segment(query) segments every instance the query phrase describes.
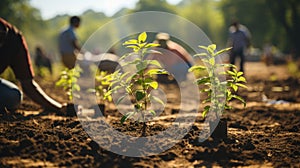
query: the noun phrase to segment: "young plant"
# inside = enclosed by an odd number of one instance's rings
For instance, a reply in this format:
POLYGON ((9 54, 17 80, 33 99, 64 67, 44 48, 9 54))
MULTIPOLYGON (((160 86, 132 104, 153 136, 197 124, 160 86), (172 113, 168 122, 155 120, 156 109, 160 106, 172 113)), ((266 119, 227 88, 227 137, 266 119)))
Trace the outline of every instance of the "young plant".
POLYGON ((126 63, 126 66, 135 66, 135 72, 120 73, 120 71, 115 71, 112 75, 111 73, 112 83, 110 89, 106 96, 109 96, 113 93, 121 89, 125 89, 125 94, 117 100, 116 104, 119 104, 125 97, 129 96, 133 99, 134 111, 128 112, 121 118, 120 122, 124 123, 127 119, 137 115, 139 115, 139 120, 143 122, 143 135, 145 135, 146 123, 146 114, 150 113, 150 114, 154 115, 156 114, 154 110, 149 110, 150 101, 154 100, 164 105, 164 102, 150 93, 152 89, 158 89, 158 83, 155 78, 155 75, 164 74, 168 73, 165 71, 157 60, 149 60, 145 59, 146 53, 147 55, 155 51, 149 50, 154 47, 159 46, 159 44, 151 43, 146 42, 147 38, 146 32, 140 33, 137 39, 131 39, 123 43, 123 45, 133 50, 133 53, 126 54, 119 59, 124 60, 129 57, 134 55, 137 58, 132 61, 126 63), (148 68, 151 66, 153 68, 148 68))
POLYGON ((60 75, 60 79, 56 82, 56 86, 61 87, 62 87, 68 97, 68 101, 71 103, 72 102, 74 97, 79 97, 79 95, 74 93, 74 91, 80 91, 80 87, 77 83, 77 81, 80 76, 80 72, 82 71, 80 67, 78 66, 74 67, 76 68, 70 69, 67 68, 62 71, 60 75))
POLYGON ((112 99, 111 95, 104 96, 107 94, 109 86, 111 85, 111 77, 113 76, 109 75, 106 71, 98 71, 95 77, 96 83, 96 87, 92 89, 88 89, 89 92, 93 92, 96 93, 97 99, 98 97, 99 102, 104 104, 104 103, 106 100, 110 102, 112 101, 112 99))
POLYGON ((193 71, 199 70, 208 72, 204 76, 197 79, 196 83, 204 88, 199 91, 205 93, 208 97, 201 103, 209 103, 204 109, 201 116, 205 117, 210 110, 216 113, 216 117, 220 117, 225 108, 226 111, 232 108, 228 103, 234 99, 240 100, 238 101, 242 102, 246 106, 245 100, 241 97, 236 94, 240 86, 241 87, 246 88, 245 84, 247 79, 243 76, 243 72, 236 71, 236 66, 229 64, 217 63, 216 58, 221 54, 230 50, 232 48, 227 48, 216 52, 216 45, 212 44, 207 47, 205 46, 199 46, 200 48, 205 50, 206 52, 194 55, 196 57, 200 57, 205 65, 206 66, 199 65, 195 65, 188 70, 193 71), (225 74, 227 78, 223 81, 219 77, 225 74), (223 68, 230 68, 224 72, 219 70, 223 68))

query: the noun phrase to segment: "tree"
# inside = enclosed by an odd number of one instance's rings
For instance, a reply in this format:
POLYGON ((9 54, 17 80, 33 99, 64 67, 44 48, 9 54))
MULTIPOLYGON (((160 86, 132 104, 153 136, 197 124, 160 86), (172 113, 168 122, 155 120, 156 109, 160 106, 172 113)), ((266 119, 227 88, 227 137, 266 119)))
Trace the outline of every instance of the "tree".
MULTIPOLYGON (((286 52, 290 52, 292 50, 298 58, 300 55, 300 32, 297 31, 300 30, 300 1, 296 0, 280 0, 276 1, 268 0, 254 0, 250 1, 242 0, 220 0, 221 9, 224 15, 225 21, 226 23, 230 23, 233 18, 237 18, 241 23, 246 25, 250 30, 252 34, 252 42, 254 46, 261 47, 264 43, 268 42, 272 43, 280 48, 286 52)), ((226 29, 223 33, 227 33, 226 29)))
POLYGON ((205 0, 185 0, 187 1, 182 1, 182 3, 177 7, 181 9, 181 10, 177 12, 182 16, 186 18, 195 24, 204 31, 213 42, 221 44, 225 44, 226 39, 222 36, 221 32, 224 27, 224 20, 221 12, 218 8, 218 3, 217 1, 205 0))
POLYGON ((300 27, 300 1, 296 0, 277 0, 279 1, 266 0, 266 1, 268 5, 267 5, 270 10, 271 11, 275 21, 276 21, 281 25, 283 26, 287 35, 287 40, 286 42, 288 46, 290 46, 291 50, 293 53, 295 57, 300 58, 300 31, 299 33, 300 27))
POLYGON ((0 3, 0 16, 7 20, 11 23, 13 24, 21 30, 26 28, 36 26, 40 24, 42 20, 39 10, 30 6, 29 1, 27 0, 12 0, 14 1, 8 0, 1 0, 0 3))
POLYGON ((39 10, 35 8, 30 5, 28 0, 1 0, 0 3, 0 16, 17 27, 18 29, 22 31, 23 35, 26 37, 26 41, 30 44, 29 47, 32 51, 34 48, 35 44, 39 43, 40 39, 38 38, 38 34, 43 34, 42 32, 46 27, 45 22, 43 21, 39 10))
POLYGON ((166 0, 139 0, 136 5, 134 12, 147 11, 159 11, 171 13, 176 13, 175 8, 176 7, 169 4, 168 4, 166 0))
MULTIPOLYGON (((264 0, 254 0, 250 1, 242 0, 222 0, 220 5, 222 10, 227 28, 231 23, 232 21, 237 19, 240 23, 246 25, 249 29, 252 34, 252 44, 257 47, 263 46, 263 43, 273 41, 271 42, 283 41, 285 40, 279 39, 277 37, 284 37, 281 32, 282 28, 277 26, 274 21, 269 10, 266 10, 266 4, 264 0), (277 38, 275 35, 276 32, 277 38)), ((228 29, 224 29, 224 35, 228 34, 228 29)), ((277 45, 282 45, 280 44, 274 44, 277 45)))

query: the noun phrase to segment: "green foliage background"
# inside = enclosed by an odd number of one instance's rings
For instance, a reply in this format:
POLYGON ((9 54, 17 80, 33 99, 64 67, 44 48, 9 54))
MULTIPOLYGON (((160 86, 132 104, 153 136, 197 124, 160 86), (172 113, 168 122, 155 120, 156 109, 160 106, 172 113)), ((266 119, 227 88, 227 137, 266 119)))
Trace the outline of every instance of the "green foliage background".
MULTIPOLYGON (((81 14, 82 20, 82 26, 76 31, 82 44, 88 39, 91 34, 104 24, 118 16, 134 12, 151 10, 152 11, 163 11, 173 13, 183 17, 191 21, 201 28, 206 33, 210 39, 220 47, 225 47, 227 38, 228 28, 233 18, 237 18, 240 22, 248 27, 252 34, 252 46, 260 48, 267 42, 272 43, 282 50, 288 52, 292 51, 299 56, 300 42, 299 32, 300 28, 300 1, 294 0, 281 0, 277 1, 263 0, 183 0, 176 5, 171 5, 165 0, 139 0, 134 9, 127 9, 123 8, 114 15, 110 17, 99 11, 88 10, 81 14)), ((47 20, 43 20, 39 10, 31 6, 28 0, 0 0, 0 16, 4 18, 18 27, 22 31, 26 38, 33 58, 34 56, 34 49, 37 45, 41 45, 45 50, 56 61, 59 59, 57 47, 57 37, 62 28, 68 26, 68 21, 69 15, 59 15, 53 18, 47 20)), ((110 38, 113 38, 115 30, 111 30, 110 38)), ((171 23, 170 28, 176 27, 176 23, 171 23)))

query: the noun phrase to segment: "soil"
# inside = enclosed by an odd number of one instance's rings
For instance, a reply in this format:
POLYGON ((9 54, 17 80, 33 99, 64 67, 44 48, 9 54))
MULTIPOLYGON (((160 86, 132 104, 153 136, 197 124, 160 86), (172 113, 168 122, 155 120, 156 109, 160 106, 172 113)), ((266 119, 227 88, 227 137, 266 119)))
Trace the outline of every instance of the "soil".
MULTIPOLYGON (((31 101, 25 96, 23 103, 16 112, 0 112, 0 167, 204 167, 300 167, 300 87, 300 80, 289 76, 285 65, 267 67, 262 63, 246 63, 247 89, 242 89, 238 92, 246 99, 247 104, 245 108, 237 102, 232 102, 234 109, 223 116, 228 122, 228 138, 221 141, 215 141, 210 138, 203 142, 199 142, 199 133, 201 132, 204 120, 199 113, 187 134, 169 149, 155 155, 140 157, 132 157, 119 155, 103 148, 87 134, 82 125, 85 118, 58 115, 54 112, 43 111, 40 107, 31 101)), ((179 113, 178 88, 170 83, 162 86, 168 90, 167 95, 168 101, 164 112, 156 119, 147 123, 146 136, 156 135, 169 128, 179 113)), ((142 124, 127 120, 122 126, 119 121, 122 116, 113 104, 107 104, 105 108, 105 115, 98 120, 105 121, 116 130, 127 135, 139 137, 141 133, 142 124)), ((59 88, 55 88, 52 81, 37 79, 41 85, 50 96, 63 103, 66 99, 59 88)), ((117 141, 108 141, 104 144, 112 146, 119 145, 117 141)), ((85 121, 93 121, 88 116, 85 121)), ((93 125, 94 129, 100 125, 93 125)))

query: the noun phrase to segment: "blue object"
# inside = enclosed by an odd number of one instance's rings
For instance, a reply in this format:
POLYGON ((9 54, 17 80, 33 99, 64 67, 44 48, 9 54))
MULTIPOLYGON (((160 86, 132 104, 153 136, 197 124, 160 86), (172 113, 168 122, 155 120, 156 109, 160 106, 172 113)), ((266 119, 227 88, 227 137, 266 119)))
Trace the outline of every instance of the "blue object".
POLYGON ((9 110, 16 110, 20 104, 23 98, 23 94, 22 93, 17 86, 13 83, 4 79, 0 78, 0 110, 2 110, 5 108, 9 110))

